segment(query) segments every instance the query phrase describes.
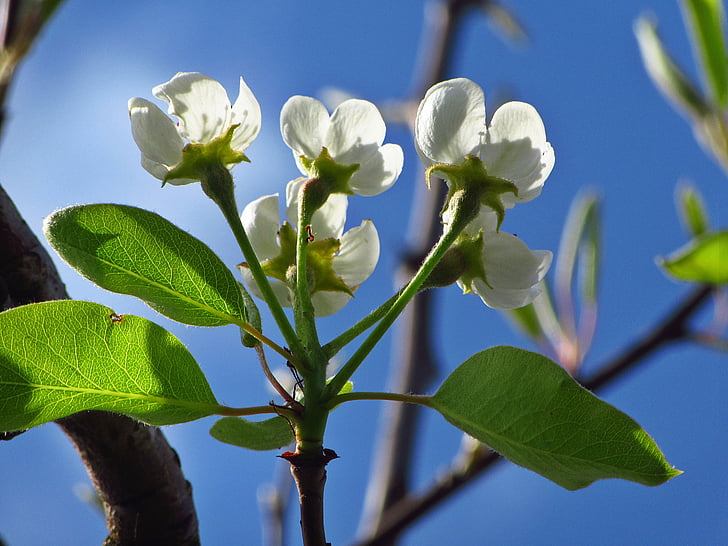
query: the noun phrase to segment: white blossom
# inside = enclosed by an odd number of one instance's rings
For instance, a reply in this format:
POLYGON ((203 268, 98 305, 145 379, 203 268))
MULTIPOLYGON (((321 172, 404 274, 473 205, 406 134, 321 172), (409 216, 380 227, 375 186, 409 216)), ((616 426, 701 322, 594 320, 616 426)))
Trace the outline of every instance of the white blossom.
POLYGON ((489 175, 512 182, 518 189, 518 196, 506 192, 500 196, 505 208, 510 208, 515 204, 529 201, 540 195, 544 182, 554 166, 554 152, 546 137, 544 125, 538 113, 533 106, 522 102, 508 102, 496 110, 488 127, 486 125, 486 111, 483 91, 476 83, 464 78, 458 78, 438 83, 428 90, 418 109, 415 125, 415 142, 418 153, 427 167, 437 164, 460 165, 467 156, 475 156, 482 161, 489 175))
MULTIPOLYGON (((241 77, 238 98, 232 106, 224 88, 220 83, 200 73, 178 73, 169 81, 152 89, 153 96, 168 103, 168 114, 177 118, 176 123, 153 103, 141 98, 131 98, 128 103, 133 137, 142 154, 142 166, 155 177, 164 181, 168 173, 182 161, 182 151, 186 144, 208 144, 226 133, 231 127, 235 126, 230 144, 231 150, 242 153, 248 148, 259 132, 261 121, 260 105, 241 77)), ((170 179, 169 183, 177 185, 190 183, 196 181, 187 179, 170 179)))
POLYGON ((376 106, 367 101, 355 99, 346 100, 337 107, 330 117, 324 105, 313 97, 293 96, 283 106, 280 119, 281 133, 285 142, 293 152, 297 164, 302 174, 310 176, 302 161, 301 156, 313 160, 318 158, 324 147, 336 163, 343 165, 359 164, 359 168, 349 180, 349 187, 354 193, 365 196, 376 195, 390 188, 398 178, 403 166, 403 154, 400 146, 391 143, 383 145, 386 129, 385 124, 376 106))

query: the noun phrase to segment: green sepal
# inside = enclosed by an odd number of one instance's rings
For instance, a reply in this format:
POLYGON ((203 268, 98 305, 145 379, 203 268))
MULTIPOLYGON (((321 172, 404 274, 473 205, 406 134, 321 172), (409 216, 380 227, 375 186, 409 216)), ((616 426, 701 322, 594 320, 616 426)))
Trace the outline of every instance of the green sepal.
POLYGON ((266 275, 284 282, 288 282, 289 272, 290 268, 296 264, 296 232, 289 222, 284 222, 278 233, 279 245, 281 250, 278 256, 262 261, 261 266, 266 275))
POLYGON ((221 166, 225 167, 249 160, 245 154, 231 148, 231 143, 234 131, 239 124, 232 126, 223 134, 206 144, 196 143, 189 143, 183 149, 181 162, 165 175, 164 183, 177 179, 187 179, 204 181, 208 177, 210 172, 221 166))
POLYGON ((336 163, 329 153, 326 147, 323 147, 321 152, 317 158, 313 159, 304 156, 300 156, 301 163, 309 174, 310 178, 317 179, 321 182, 321 189, 322 195, 314 200, 312 197, 311 209, 311 213, 319 208, 326 200, 331 193, 342 193, 348 195, 355 195, 350 187, 349 182, 353 174, 360 168, 360 164, 343 165, 336 163), (321 202, 317 207, 314 202, 321 202))
POLYGON ((670 275, 680 280, 720 285, 728 284, 728 231, 721 231, 705 234, 695 238, 689 243, 666 258, 657 260, 659 264, 670 275))
POLYGON ((469 236, 466 234, 461 234, 456 241, 452 248, 455 248, 462 254, 464 263, 464 269, 459 281, 464 285, 463 293, 468 295, 472 290, 472 283, 476 278, 480 278, 489 286, 487 279, 483 258, 483 235, 482 230, 475 236, 469 236))
POLYGON ((292 443, 295 438, 290 424, 285 418, 278 416, 264 421, 251 421, 238 417, 224 417, 216 422, 209 431, 211 436, 221 442, 253 450, 264 451, 278 449, 292 443))
POLYGON ((123 414, 152 425, 163 425, 186 422, 222 412, 203 373, 190 353, 178 339, 161 327, 144 318, 131 315, 118 315, 110 308, 91 302, 64 300, 22 306, 0 313, 0 398, 3 402, 0 414, 0 431, 10 431, 24 429, 86 410, 104 410, 123 414))
POLYGON ((340 248, 340 240, 332 238, 327 238, 309 243, 307 249, 307 265, 308 277, 311 293, 312 294, 319 291, 324 291, 343 292, 353 297, 353 293, 352 288, 348 287, 337 273, 333 270, 333 260, 340 248))
POLYGON ((444 209, 448 207, 451 198, 456 191, 464 190, 470 199, 477 199, 481 205, 489 207, 496 213, 498 221, 497 228, 499 230, 505 215, 505 209, 501 196, 505 193, 511 193, 518 196, 518 187, 513 183, 504 179, 489 175, 482 161, 475 156, 468 155, 461 165, 439 164, 433 165, 427 169, 426 174, 428 186, 432 175, 438 175, 449 181, 449 192, 444 209))
POLYGON ((451 423, 515 463, 529 469, 570 490, 583 488, 600 479, 619 478, 651 486, 659 485, 682 473, 667 462, 655 442, 633 419, 595 396, 580 385, 560 366, 542 355, 511 347, 495 347, 472 356, 454 371, 431 398, 429 405, 438 411, 451 423))
MULTIPOLYGON (((337 273, 333 270, 333 260, 340 248, 340 240, 332 238, 327 238, 307 243, 307 278, 311 295, 318 291, 328 291, 343 292, 353 297, 352 287, 348 287, 337 273)), ((261 265, 267 276, 286 282, 293 281, 290 274, 296 263, 296 232, 288 222, 284 222, 278 234, 281 251, 278 256, 262 261, 261 265)))

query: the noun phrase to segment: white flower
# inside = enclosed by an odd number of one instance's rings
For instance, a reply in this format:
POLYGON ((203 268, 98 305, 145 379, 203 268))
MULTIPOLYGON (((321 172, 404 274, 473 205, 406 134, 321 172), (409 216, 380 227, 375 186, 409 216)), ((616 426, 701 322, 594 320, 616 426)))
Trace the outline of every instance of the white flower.
POLYGON ((493 116, 489 127, 486 126, 486 111, 483 91, 476 83, 464 78, 459 78, 438 83, 428 90, 418 109, 415 125, 415 144, 422 161, 429 167, 435 164, 461 165, 467 155, 475 156, 482 161, 489 175, 512 182, 518 189, 518 196, 504 192, 501 197, 504 206, 509 209, 515 204, 529 201, 540 195, 544 182, 554 166, 554 152, 546 137, 543 122, 534 107, 522 102, 508 102, 497 109, 493 116))
POLYGON ((383 145, 386 129, 385 124, 376 106, 367 101, 355 99, 346 100, 338 106, 330 117, 326 108, 321 102, 310 97, 293 96, 282 107, 280 122, 283 139, 292 151, 302 175, 311 176, 301 160, 301 156, 313 160, 318 158, 324 147, 338 165, 358 164, 359 168, 349 180, 349 187, 354 193, 364 196, 377 195, 392 186, 401 172, 404 158, 400 146, 391 143, 383 145))
MULTIPOLYGON (((347 211, 347 197, 342 194, 332 194, 325 203, 312 217, 310 234, 314 237, 309 246, 309 275, 314 277, 311 297, 316 316, 328 316, 338 311, 351 299, 351 295, 329 284, 322 285, 318 282, 332 272, 338 283, 343 283, 348 291, 353 291, 372 274, 378 260, 380 247, 377 232, 371 220, 364 220, 359 227, 352 228, 342 235, 347 211), (323 247, 327 240, 336 239, 341 243, 330 262, 329 270, 315 270, 322 260, 311 260, 311 254, 319 252, 325 263, 327 249, 323 247)), ((267 274, 275 278, 270 280, 272 288, 282 306, 291 307, 291 296, 285 280, 285 271, 280 268, 295 265, 293 256, 281 260, 291 248, 283 238, 285 232, 281 227, 278 198, 276 194, 264 196, 248 204, 242 212, 241 220, 252 245, 267 274), (280 259, 275 264, 277 271, 266 270, 266 260, 280 259)), ((287 189, 287 217, 297 219, 298 191, 305 179, 300 178, 289 182, 287 189)), ((244 266, 239 268, 244 279, 253 294, 262 299, 262 295, 249 269, 244 266)))
MULTIPOLYGON (((472 292, 478 295, 487 306, 498 309, 512 309, 522 307, 532 302, 541 292, 539 284, 549 270, 552 260, 552 252, 545 250, 533 251, 520 239, 514 235, 495 229, 497 222, 496 214, 483 207, 480 213, 464 230, 464 235, 475 238, 482 232, 482 246, 477 267, 469 266, 468 281, 463 276, 457 282, 464 292, 472 292), (484 277, 479 273, 484 272, 484 277)), ((446 213, 444 220, 448 220, 446 213)))
MULTIPOLYGON (((142 98, 131 98, 128 103, 133 137, 142 154, 142 166, 155 177, 164 181, 167 174, 182 161, 182 151, 186 144, 208 144, 227 133, 232 126, 237 125, 233 132, 230 144, 232 151, 241 153, 248 148, 259 132, 261 120, 260 106, 241 77, 237 101, 232 106, 224 88, 220 83, 200 73, 178 73, 170 81, 155 87, 152 91, 154 96, 168 103, 168 114, 177 117, 179 121, 175 123, 154 104, 142 98)), ((187 179, 173 179, 168 182, 177 185, 196 181, 187 179)))

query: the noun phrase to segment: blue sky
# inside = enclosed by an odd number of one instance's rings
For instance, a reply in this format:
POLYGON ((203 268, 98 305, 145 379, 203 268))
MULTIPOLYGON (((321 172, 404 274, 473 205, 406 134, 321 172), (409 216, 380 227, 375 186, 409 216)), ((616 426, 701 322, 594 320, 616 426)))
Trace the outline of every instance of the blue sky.
MULTIPOLYGON (((287 97, 296 94, 319 96, 324 87, 335 86, 378 103, 407 96, 414 89, 413 68, 423 29, 423 1, 357 3, 337 2, 98 2, 75 0, 62 8, 19 73, 9 101, 9 116, 0 145, 0 181, 39 235, 43 217, 62 206, 93 202, 125 203, 154 210, 206 242, 230 265, 241 260, 218 212, 195 185, 163 188, 139 166, 139 153, 131 138, 125 102, 134 95, 151 99, 151 88, 180 71, 200 71, 222 82, 234 97, 241 74, 261 102, 264 129, 249 151, 252 163, 235 169, 240 206, 261 195, 280 191, 298 172, 278 132, 278 114, 287 97)), ((584 188, 594 188, 603 198, 603 264, 598 331, 586 366, 592 369, 649 328, 690 288, 664 277, 653 261, 687 241, 672 204, 677 180, 691 179, 705 194, 715 226, 726 226, 726 175, 698 147, 687 124, 661 99, 642 69, 632 28, 635 17, 650 9, 659 19, 661 34, 682 66, 692 67, 692 57, 677 3, 656 0, 552 3, 526 0, 509 3, 531 35, 531 47, 512 48, 502 43, 482 17, 474 16, 463 27, 451 76, 467 76, 480 84, 488 97, 507 96, 534 104, 542 116, 557 162, 540 198, 509 213, 507 225, 533 248, 556 249, 571 200, 584 188)), ((728 368, 725 356, 697 347, 682 346, 662 351, 602 396, 640 422, 684 475, 656 489, 610 479, 573 494, 528 471, 504 463, 411 530, 402 543, 591 544, 728 543, 728 473, 725 469, 728 368)), ((99 544, 105 535, 102 518, 73 494, 74 485, 89 482, 71 444, 51 423, 0 446, 0 534, 10 545, 99 544)), ((272 478, 279 463, 271 453, 248 452, 218 443, 207 435, 211 419, 165 429, 193 486, 204 545, 260 543, 256 489, 272 478)), ((210 330, 173 324, 136 301, 99 290, 57 261, 71 297, 101 302, 122 313, 143 315, 172 330, 195 355, 221 403, 256 406, 271 399, 251 354, 239 352, 238 332, 232 327, 210 330)), ((414 184, 422 184, 419 162, 406 129, 392 125, 386 140, 404 146, 406 168, 394 188, 380 197, 350 200, 348 228, 372 217, 383 243, 378 269, 343 312, 320 322, 321 337, 328 340, 392 293, 391 275, 404 247, 414 184)), ((328 539, 339 545, 352 538, 358 522, 380 407, 375 403, 360 402, 338 409, 329 422, 328 444, 343 457, 330 465, 326 494, 328 539)), ((437 355, 444 375, 476 351, 501 343, 533 348, 496 312, 451 286, 438 299, 437 355)), ((422 431, 422 458, 413 470, 421 487, 458 451, 459 433, 436 415, 428 415, 422 431)), ((390 341, 385 342, 354 377, 358 390, 385 390, 390 341)))

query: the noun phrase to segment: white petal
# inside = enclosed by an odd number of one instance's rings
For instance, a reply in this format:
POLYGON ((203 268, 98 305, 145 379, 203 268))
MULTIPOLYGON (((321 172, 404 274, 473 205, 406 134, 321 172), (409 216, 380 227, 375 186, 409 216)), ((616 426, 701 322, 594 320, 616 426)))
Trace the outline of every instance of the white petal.
POLYGON ((538 285, 525 289, 493 289, 489 287, 480 279, 475 279, 473 283, 473 292, 476 293, 487 306, 496 309, 515 309, 529 304, 539 295, 541 291, 538 285))
POLYGON ((485 105, 483 91, 478 85, 468 79, 460 78, 442 82, 429 89, 419 106, 415 123, 415 142, 418 153, 427 166, 437 163, 460 164, 466 155, 476 154, 485 136, 485 105))
POLYGON ((483 238, 483 258, 487 282, 495 289, 526 289, 538 283, 546 272, 543 267, 545 257, 544 250, 537 253, 532 252, 524 242, 515 236, 501 231, 484 233, 483 238))
POLYGON ((340 104, 332 114, 329 128, 324 143, 332 156, 339 164, 345 165, 362 163, 378 150, 384 140, 386 129, 384 121, 376 106, 370 102, 357 99, 350 99, 340 104))
POLYGON ((511 181, 519 188, 518 198, 507 193, 504 200, 507 204, 530 201, 539 195, 544 183, 554 166, 554 156, 552 147, 546 140, 545 128, 540 116, 533 106, 522 102, 509 102, 500 107, 494 114, 481 155, 489 174, 511 181))
MULTIPOLYGON (((269 279, 273 291, 281 306, 286 307, 292 307, 292 301, 289 289, 285 283, 279 280, 273 279, 269 279)), ((253 295, 262 300, 264 300, 263 294, 258 287, 249 268, 241 265, 238 268, 245 283, 248 288, 253 295)))
POLYGON ((350 187, 356 194, 364 196, 374 196, 387 190, 395 183, 402 169, 404 158, 401 146, 394 144, 386 144, 381 147, 367 160, 360 165, 360 169, 355 172, 350 180, 350 187))
POLYGON ((168 171, 182 160, 182 150, 184 143, 178 133, 173 121, 154 104, 141 98, 131 98, 128 103, 133 138, 142 153, 142 165, 154 176, 163 180, 168 171))
POLYGON ((230 126, 231 106, 226 91, 220 83, 200 73, 178 73, 169 81, 154 88, 153 92, 154 96, 169 103, 168 113, 180 119, 179 133, 192 142, 206 143, 221 135, 230 126))
POLYGON ((333 269, 350 288, 356 288, 372 274, 378 261, 380 250, 380 245, 377 230, 371 220, 364 220, 360 226, 347 231, 341 239, 341 246, 338 255, 333 258, 333 269))
POLYGON ((259 133, 261 125, 261 112, 259 104, 252 92, 241 77, 240 81, 238 98, 232 107, 230 121, 230 125, 241 124, 235 130, 232 138, 231 147, 235 150, 243 152, 247 149, 259 133))
MULTIPOLYGON (((313 234, 315 239, 334 238, 339 238, 343 232, 348 204, 347 196, 343 194, 331 194, 322 207, 314 213, 311 223, 313 234)), ((289 182, 286 188, 286 197, 287 207, 286 214, 287 218, 293 225, 297 226, 298 222, 298 196, 301 186, 307 179, 302 177, 289 182)))
POLYGON ((241 215, 242 224, 257 256, 260 261, 278 256, 281 252, 277 235, 281 224, 278 200, 278 194, 262 196, 246 205, 241 215))
POLYGON ((351 300, 351 296, 342 292, 318 291, 311 296, 312 303, 314 307, 315 316, 320 317, 329 316, 339 311, 351 300))
MULTIPOLYGON (((495 232, 497 228, 498 220, 497 214, 490 207, 481 206, 479 213, 466 227, 464 231, 467 234, 473 236, 478 234, 481 230, 485 233, 495 232)), ((450 209, 448 208, 443 214, 443 223, 450 223, 450 209)))
POLYGON ((280 122, 281 133, 284 140, 296 157, 303 155, 309 158, 314 159, 318 157, 324 144, 324 139, 329 127, 329 115, 324 105, 317 100, 310 97, 298 96, 292 96, 284 105, 281 111, 280 122))

